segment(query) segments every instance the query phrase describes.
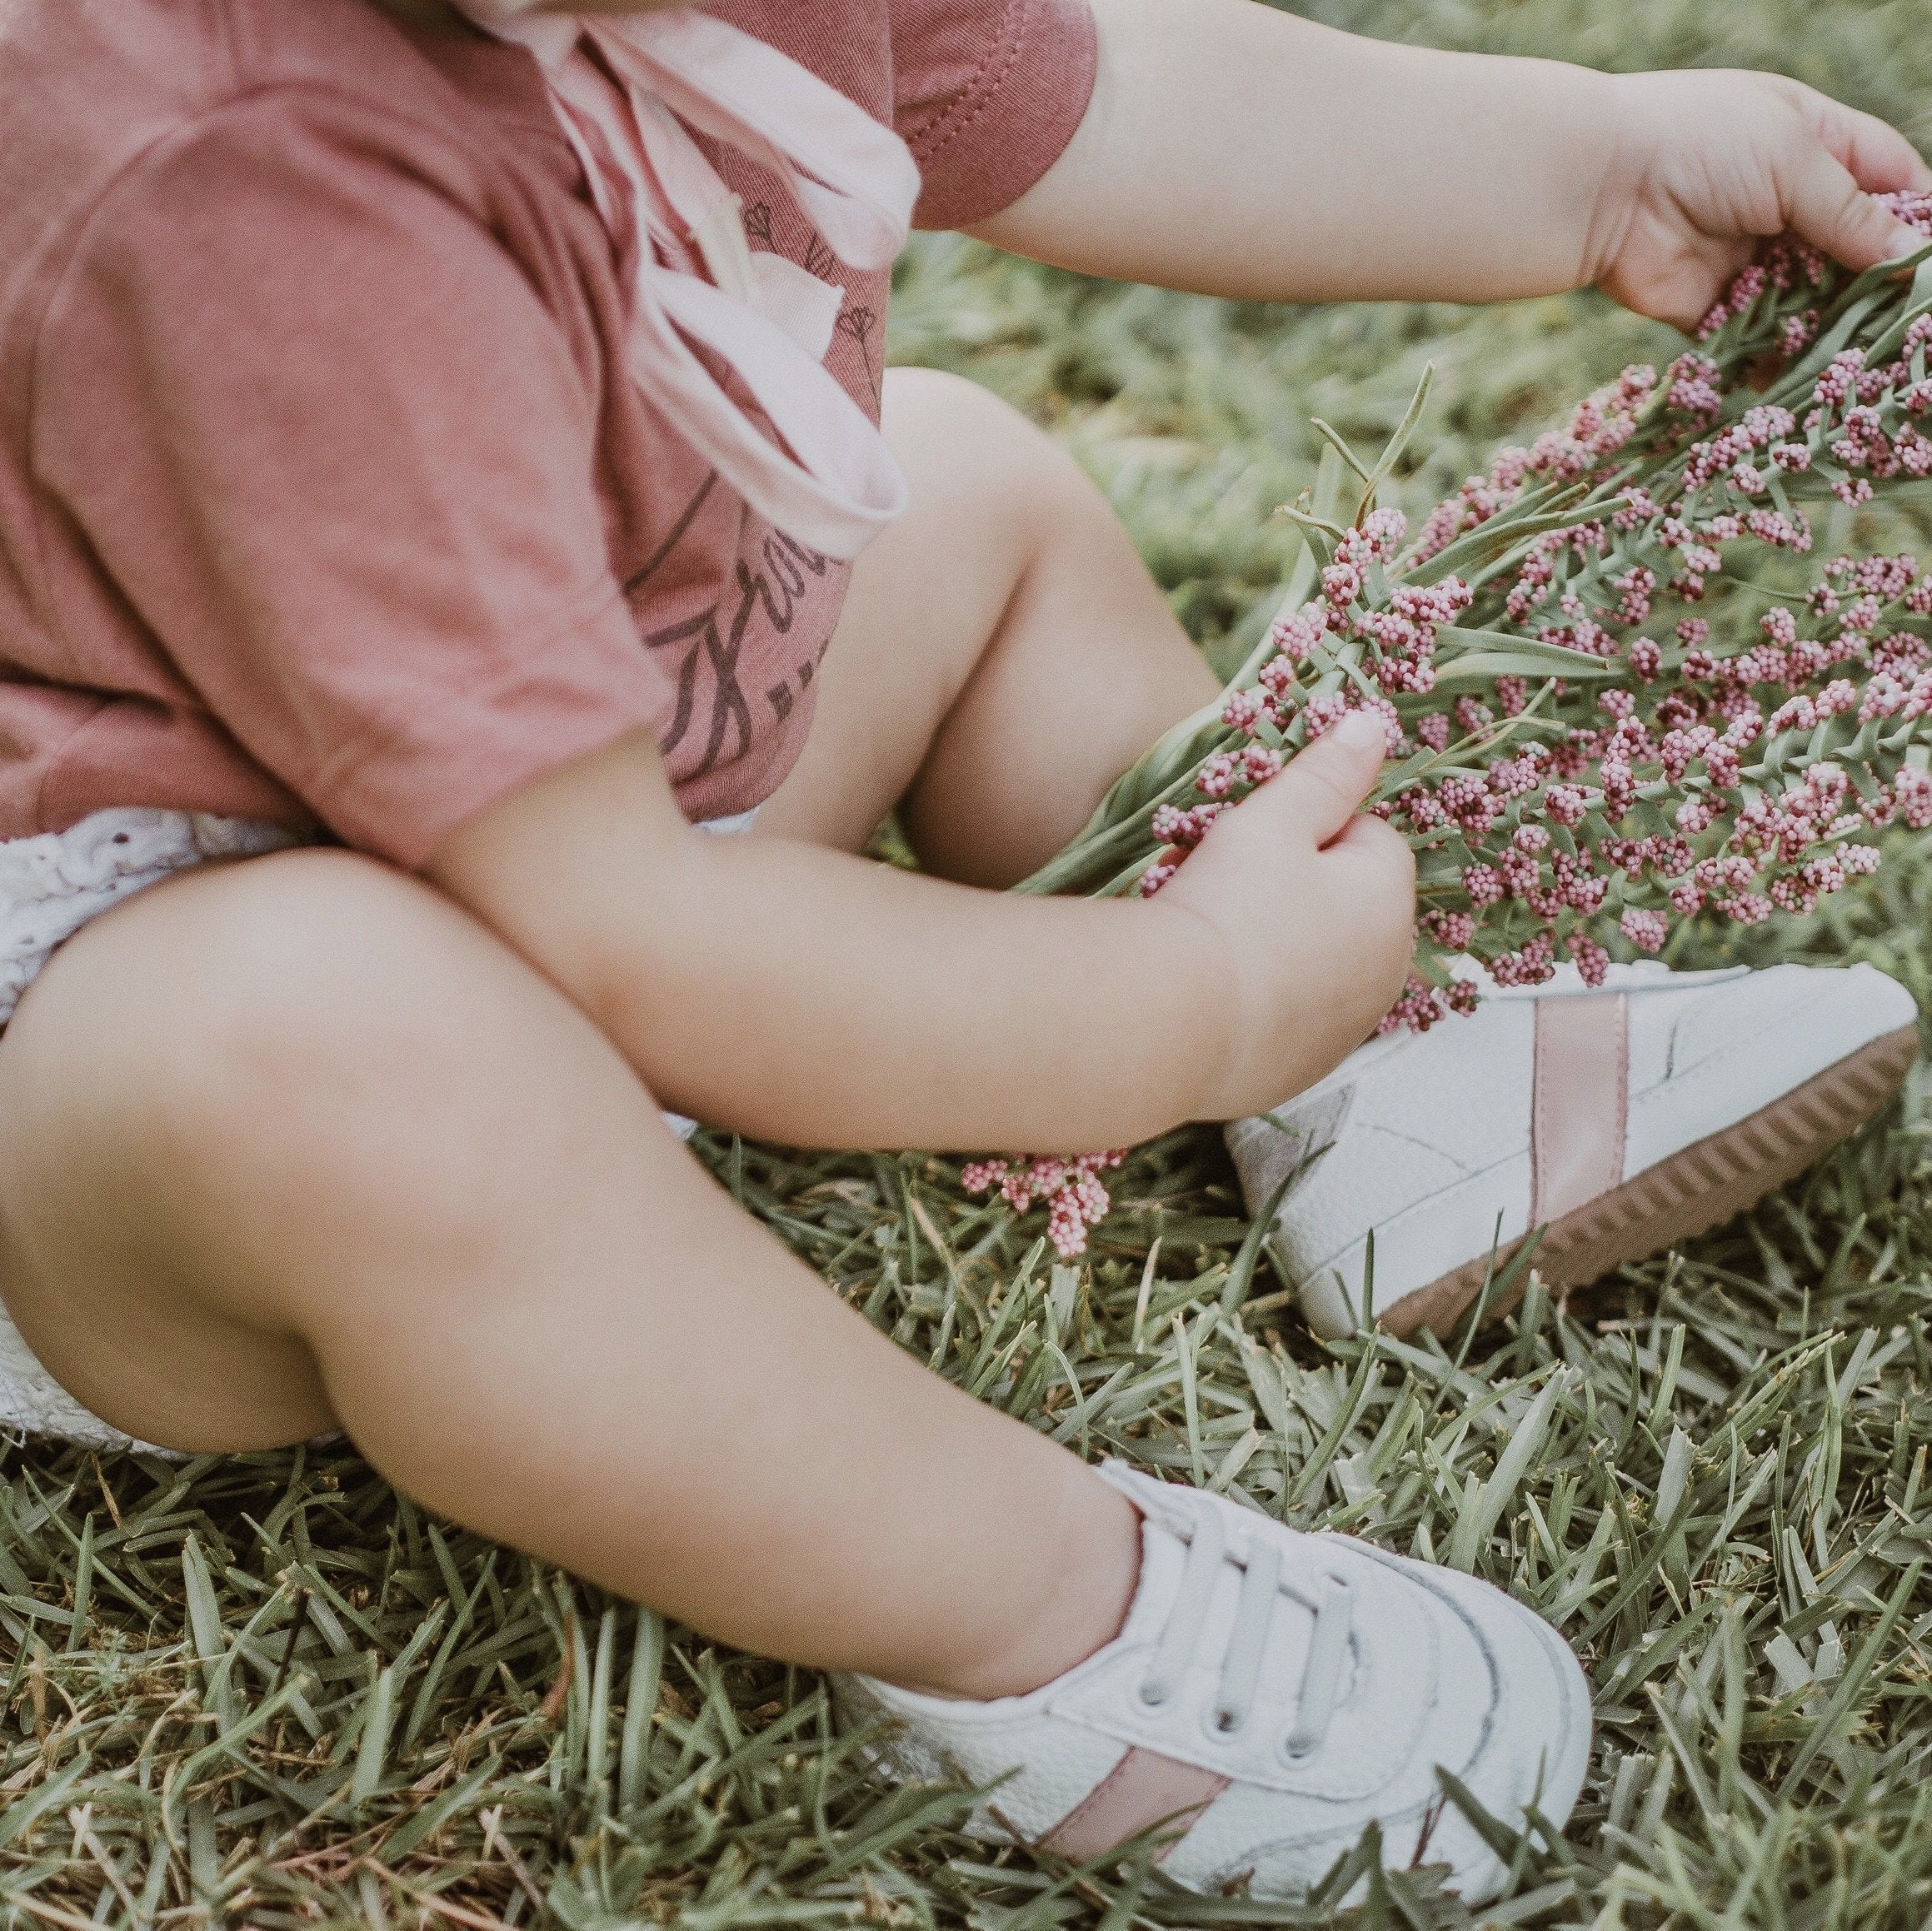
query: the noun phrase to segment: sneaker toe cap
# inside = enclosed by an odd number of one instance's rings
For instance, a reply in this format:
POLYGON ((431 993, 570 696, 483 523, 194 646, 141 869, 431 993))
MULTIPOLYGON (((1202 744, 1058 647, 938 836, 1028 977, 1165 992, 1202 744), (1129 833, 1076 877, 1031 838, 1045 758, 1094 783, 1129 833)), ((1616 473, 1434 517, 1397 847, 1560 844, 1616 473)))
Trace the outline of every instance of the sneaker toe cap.
POLYGON ((1799 1084, 1867 1044, 1917 1023, 1917 1004, 1906 987, 1870 965, 1823 968, 1778 966, 1715 987, 1688 1001, 1670 1028, 1665 1076, 1673 1080, 1701 1076, 1733 1060, 1757 1067, 1762 1078, 1799 1084))
POLYGON ((1475 1579, 1456 1575, 1454 1581, 1461 1592, 1482 1592, 1486 1610, 1482 1637, 1492 1653, 1505 1689, 1495 1731, 1471 1788, 1486 1804, 1489 1794, 1518 1812, 1532 1806, 1556 1826, 1566 1821, 1580 1791, 1589 1762, 1594 1728, 1590 1688, 1574 1652, 1551 1625, 1530 1609, 1475 1579))
POLYGON ((1780 966, 1714 988, 1687 1001, 1675 1013, 1632 1014, 1633 1078, 1627 1128, 1625 1175, 1631 1177, 1682 1150, 1769 1109, 1877 1043, 1915 1029, 1917 1005, 1906 988, 1873 967, 1861 965, 1842 969, 1780 966), (1648 1042, 1640 1036, 1647 1019, 1654 1030, 1648 1042))
MULTIPOLYGON (((1459 1762, 1445 1749, 1439 1766, 1451 1772, 1484 1812, 1511 1831, 1521 1830, 1531 1809, 1559 1829, 1570 1817, 1588 1771, 1593 1730, 1591 1698, 1587 1679, 1570 1647, 1541 1616, 1478 1578, 1437 1566, 1403 1564, 1463 1627, 1485 1663, 1494 1699, 1479 1741, 1463 1748, 1459 1762)), ((1457 1888, 1469 1902, 1492 1894, 1482 1887, 1501 1881, 1503 1869, 1476 1827, 1452 1800, 1443 1804, 1420 1854, 1421 1862, 1450 1864, 1457 1888)))

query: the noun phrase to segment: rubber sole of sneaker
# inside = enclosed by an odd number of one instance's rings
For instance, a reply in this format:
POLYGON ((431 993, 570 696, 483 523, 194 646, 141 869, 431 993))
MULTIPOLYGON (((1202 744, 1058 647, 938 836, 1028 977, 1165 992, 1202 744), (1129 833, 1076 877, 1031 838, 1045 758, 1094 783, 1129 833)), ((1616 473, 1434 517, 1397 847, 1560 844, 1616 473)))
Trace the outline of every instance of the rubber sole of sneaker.
MULTIPOLYGON (((1680 1151, 1548 1227, 1532 1263, 1546 1284, 1560 1290, 1585 1286, 1620 1265, 1642 1260, 1735 1217, 1814 1165, 1879 1111, 1897 1092, 1919 1053, 1918 1028, 1907 1027, 1880 1038, 1745 1120, 1680 1151)), ((1521 1241, 1492 1259, 1485 1255, 1404 1298, 1378 1315, 1378 1325, 1403 1339, 1425 1329, 1445 1335, 1475 1303, 1492 1270, 1500 1272, 1521 1241)), ((1487 1312, 1490 1319, 1514 1311, 1527 1284, 1527 1271, 1487 1312)))

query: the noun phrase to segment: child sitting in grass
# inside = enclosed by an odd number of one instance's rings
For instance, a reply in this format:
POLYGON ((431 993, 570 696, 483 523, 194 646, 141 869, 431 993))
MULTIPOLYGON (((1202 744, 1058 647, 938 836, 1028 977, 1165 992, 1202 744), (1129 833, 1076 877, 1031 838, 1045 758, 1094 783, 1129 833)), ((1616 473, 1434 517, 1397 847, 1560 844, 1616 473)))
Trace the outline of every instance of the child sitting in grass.
MULTIPOLYGON (((9 1310, 7 1420, 82 1438, 212 1451, 286 1445, 337 1427, 422 1501, 732 1643, 837 1671, 853 1715, 891 1714, 891 1772, 1000 1779, 979 1826, 1086 1859, 1164 1823, 1181 1882, 1291 1894, 1375 1821, 1391 1862, 1446 1861, 1474 1899, 1504 1870, 1435 1779, 1445 1765, 1500 1817, 1566 1816, 1588 1760, 1588 1693, 1555 1633, 1485 1585, 1071 1454, 940 1382, 841 1305, 706 1178, 660 1109, 800 1145, 1086 1150, 1259 1111, 1332 1074, 1403 985, 1414 907, 1406 848, 1359 806, 1383 758, 1379 728, 1343 725, 1227 820, 1158 901, 1071 903, 1001 896, 1074 833, 1117 771, 1216 688, 1095 491, 1043 436, 962 382, 881 368, 889 264, 912 218, 1088 272, 1255 299, 1495 298, 1595 283, 1647 314, 1691 322, 1765 237, 1789 228, 1855 267, 1910 243, 1869 195, 1932 180, 1898 135, 1786 82, 1735 73, 1628 77, 1371 44, 1236 0, 778 0, 473 22, 438 0, 16 0, 0 23, 0 839, 11 1023, 0 1045, 0 1282, 9 1310), (896 808, 926 876, 859 856, 896 808)), ((1561 1055, 1460 1121, 1468 1142, 1572 1108, 1539 1157, 1552 1171, 1641 1075, 1669 1102, 1675 1072, 1598 1052, 1580 1005, 1554 1031, 1561 1055)), ((1705 1058, 1694 1116, 1715 1133, 1765 1105, 1705 1058)), ((1723 984, 1701 1005, 1735 1064, 1768 1023, 1723 984)), ((1826 1065, 1899 1023, 1889 1011, 1832 1031, 1826 1065)), ((1475 1250, 1445 1230, 1429 1264, 1448 1275, 1475 1250)))

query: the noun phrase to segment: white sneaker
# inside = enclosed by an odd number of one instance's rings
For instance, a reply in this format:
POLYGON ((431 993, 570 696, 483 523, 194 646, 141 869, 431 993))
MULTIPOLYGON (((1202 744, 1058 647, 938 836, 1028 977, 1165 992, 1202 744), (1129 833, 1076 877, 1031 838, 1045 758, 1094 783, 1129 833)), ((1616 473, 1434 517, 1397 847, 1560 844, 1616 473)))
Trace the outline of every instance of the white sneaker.
MULTIPOLYGON (((1372 1042, 1272 1117, 1236 1122, 1226 1135, 1252 1214, 1288 1181, 1268 1250, 1316 1333, 1333 1338, 1357 1330, 1365 1314, 1399 1335, 1426 1327, 1445 1334, 1530 1229, 1545 1228, 1533 1264, 1554 1286, 1578 1286, 1730 1218, 1811 1165, 1885 1105, 1900 1085, 1918 1050, 1916 1003, 1903 986, 1868 966, 1684 974, 1648 964, 1615 968, 1602 990, 1585 990, 1572 966, 1544 988, 1489 992, 1473 1015, 1372 1042), (1365 1285, 1373 1233, 1373 1284, 1365 1285)), ((1527 1270, 1493 1311, 1513 1305, 1527 1270)))
POLYGON ((1122 1633, 1086 1662, 1029 1695, 983 1703, 946 1700, 853 1677, 834 1680, 847 1726, 896 1719, 876 1752, 887 1769, 909 1779, 997 1784, 967 1828, 978 1837, 1024 1843, 1085 1864, 1160 1826, 1169 1837, 1161 1868, 1180 1884, 1207 1894, 1242 1885, 1259 1899, 1298 1898, 1319 1882, 1375 1823, 1389 1868, 1446 1864, 1465 1900, 1481 1903, 1502 1888, 1506 1869, 1440 1783, 1437 1765, 1450 1770, 1494 1818, 1520 1831, 1530 1804, 1560 1829, 1575 1804, 1588 1765, 1591 1731, 1590 1694, 1575 1658, 1552 1628, 1500 1592, 1471 1577, 1394 1556, 1345 1535, 1298 1534, 1251 1509, 1191 1488, 1161 1484, 1111 1462, 1102 1473, 1143 1512, 1142 1572, 1122 1633))

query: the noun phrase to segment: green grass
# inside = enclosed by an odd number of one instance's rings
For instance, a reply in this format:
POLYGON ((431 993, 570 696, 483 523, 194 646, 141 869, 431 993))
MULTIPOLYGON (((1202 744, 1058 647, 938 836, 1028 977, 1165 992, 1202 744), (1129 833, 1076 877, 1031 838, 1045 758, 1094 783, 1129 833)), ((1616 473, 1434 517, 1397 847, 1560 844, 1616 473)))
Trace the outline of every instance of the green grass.
MULTIPOLYGON (((1568 1839, 1525 1845, 1517 1896, 1482 1921, 1553 1927, 1920 1928, 1932 1920, 1932 1175, 1922 1091, 1745 1221, 1557 1307, 1534 1287, 1520 1318, 1455 1347, 1315 1344, 1267 1278, 1244 1280, 1239 1203, 1213 1135, 1186 1132, 1136 1153, 1091 1268, 1045 1265, 1032 1235, 959 1195, 951 1165, 917 1156, 853 1156, 830 1180, 771 1150, 712 1146, 722 1178, 850 1300, 937 1370, 1077 1449, 1231 1489, 1299 1525, 1339 1527, 1477 1570, 1546 1610, 1581 1650, 1598 1693, 1599 1749, 1568 1839), (1498 1481, 1500 1449, 1535 1413, 1543 1434, 1520 1479, 1498 1481)), ((814 1678, 726 1653, 420 1513, 340 1450, 170 1464, 30 1446, 0 1459, 0 1921, 25 1926, 149 1924, 966 1926, 975 1931, 1330 1921, 1325 1914, 1177 1898, 1150 1875, 1084 1877, 956 1836, 956 1794, 877 1790, 834 1737, 814 1678)), ((1670 338, 1585 297, 1471 314, 1421 306, 1276 312, 1096 287, 941 239, 919 247, 903 270, 897 353, 969 372, 1056 427, 1108 489, 1185 620, 1212 653, 1274 581, 1289 544, 1267 511, 1310 476, 1315 413, 1370 445, 1390 428, 1427 358, 1443 373, 1404 497, 1418 507, 1632 356, 1660 357, 1670 338)), ((1619 64, 1717 60, 1781 65, 1927 132, 1932 38, 1917 0, 1330 0, 1313 12, 1360 30, 1619 64)), ((1809 926, 1748 934, 1749 957, 1873 958, 1927 998, 1932 867, 1905 851, 1880 887, 1809 926)), ((1395 1928, 1466 1922, 1423 1874, 1374 1899, 1367 1920, 1395 1928)), ((966 1469, 944 1510, 997 1509, 966 1469)), ((1895 541, 1925 546, 1932 525, 1915 515, 1895 541)))

